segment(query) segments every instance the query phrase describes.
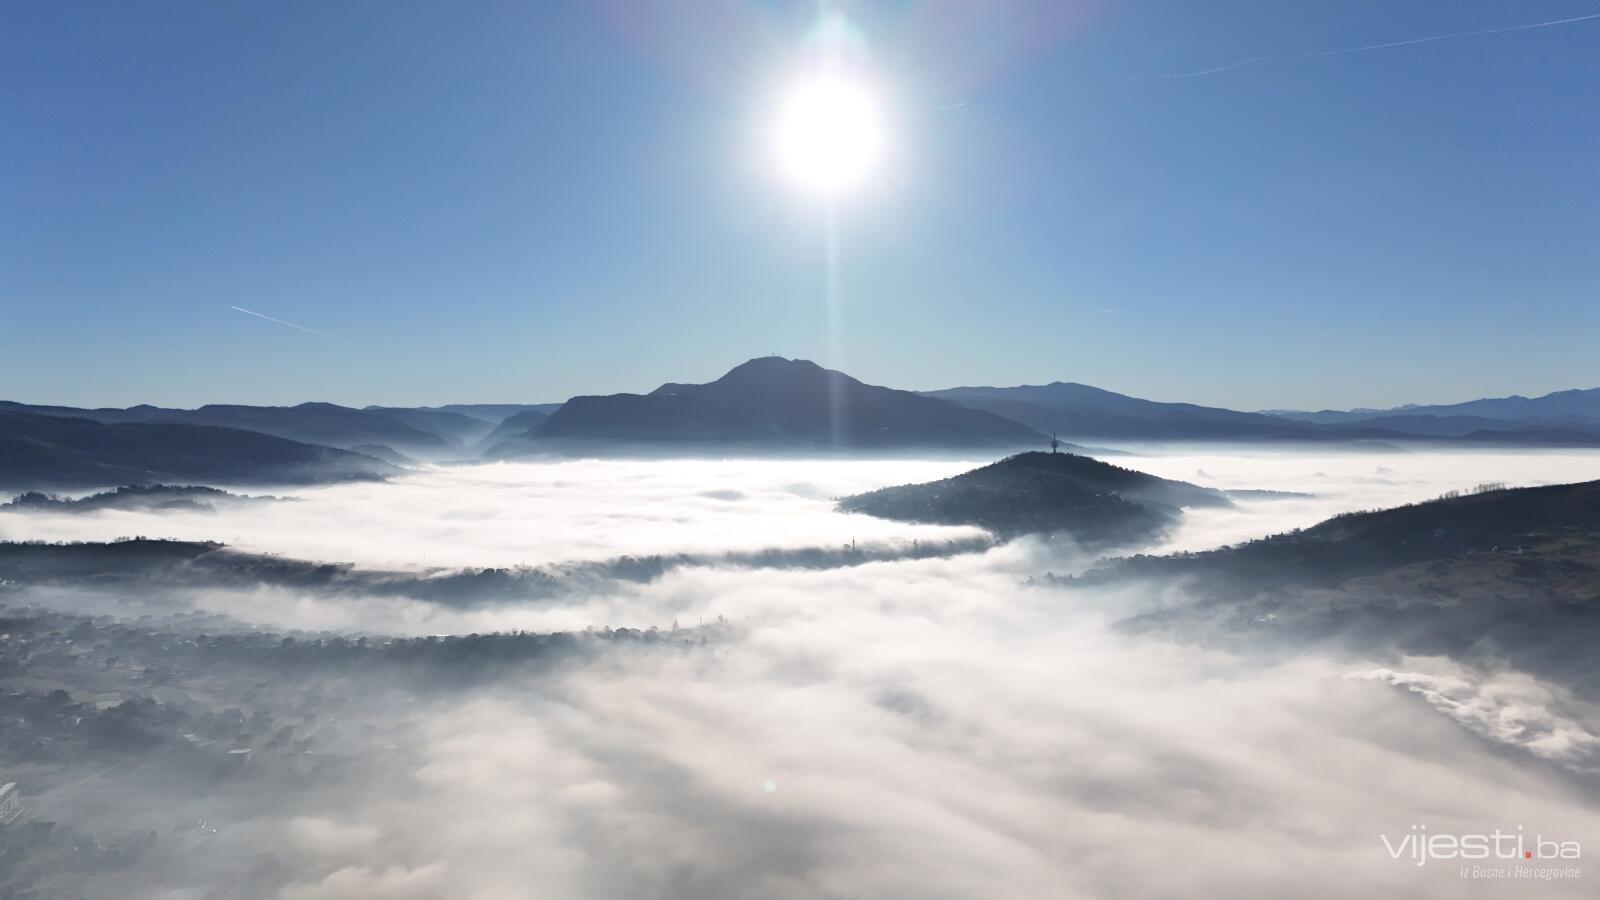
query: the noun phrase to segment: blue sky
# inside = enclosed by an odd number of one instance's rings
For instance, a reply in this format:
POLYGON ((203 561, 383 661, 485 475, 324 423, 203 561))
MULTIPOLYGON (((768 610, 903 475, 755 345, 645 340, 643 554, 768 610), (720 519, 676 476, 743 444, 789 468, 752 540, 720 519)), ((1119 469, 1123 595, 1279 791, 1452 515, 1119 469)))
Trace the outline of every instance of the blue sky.
POLYGON ((893 151, 877 182, 838 211, 840 339, 829 342, 823 211, 772 176, 762 140, 816 4, 614 2, 7 2, 0 13, 0 397, 75 404, 535 402, 711 378, 746 358, 771 352, 835 362, 864 380, 906 388, 1076 380, 1142 396, 1250 408, 1394 405, 1600 385, 1600 115, 1600 20, 1337 56, 1271 61, 1192 79, 1135 79, 1203 69, 1250 57, 1332 49, 1600 13, 1600 2, 1042 2, 836 3, 865 37, 889 113, 893 151), (322 332, 324 338, 234 312, 236 305, 322 332))

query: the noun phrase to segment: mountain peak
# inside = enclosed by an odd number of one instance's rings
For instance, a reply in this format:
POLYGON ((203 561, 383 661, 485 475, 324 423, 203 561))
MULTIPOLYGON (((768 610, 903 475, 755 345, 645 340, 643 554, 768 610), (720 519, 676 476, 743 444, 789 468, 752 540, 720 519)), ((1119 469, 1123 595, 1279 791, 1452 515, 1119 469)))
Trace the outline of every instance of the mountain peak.
POLYGON ((757 444, 771 446, 831 448, 846 446, 1012 446, 1042 442, 1042 436, 1023 425, 994 415, 908 392, 870 385, 809 360, 769 356, 744 361, 716 380, 705 384, 667 383, 646 395, 626 394, 573 398, 533 433, 536 438, 757 444))
POLYGON ((811 360, 791 359, 776 355, 753 358, 732 368, 718 380, 738 379, 753 376, 768 377, 776 375, 788 375, 792 376, 813 375, 830 372, 811 360))

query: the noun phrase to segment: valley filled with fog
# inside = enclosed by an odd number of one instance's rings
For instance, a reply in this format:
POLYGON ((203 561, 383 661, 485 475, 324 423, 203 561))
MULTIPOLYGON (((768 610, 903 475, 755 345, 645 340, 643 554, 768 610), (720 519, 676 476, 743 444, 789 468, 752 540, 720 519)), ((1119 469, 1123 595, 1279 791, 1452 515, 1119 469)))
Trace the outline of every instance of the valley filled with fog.
POLYGON ((1596 897, 1600 846, 1600 252, 1599 3, 850 2, 78 3, 8 0, 0 12, 0 900, 1300 900, 1596 897))
MULTIPOLYGON (((1440 831, 1521 826, 1566 841, 1600 828, 1600 714, 1588 692, 1485 655, 1414 654, 1382 643, 1299 643, 1243 648, 1200 632, 1130 630, 1125 623, 1185 603, 1184 583, 1113 578, 1065 590, 1060 580, 1092 570, 1099 560, 1063 537, 998 541, 969 526, 915 525, 836 511, 833 499, 882 486, 950 477, 989 459, 561 460, 430 467, 382 482, 235 491, 281 499, 202 510, 0 511, 0 539, 103 542, 129 536, 228 543, 227 553, 350 565, 341 586, 370 573, 406 574, 372 589, 177 581, 8 583, 0 594, 10 655, 26 634, 31 663, 9 678, 8 714, 43 735, 10 734, 27 800, 99 854, 55 863, 52 876, 88 896, 345 898, 971 896, 1460 896, 1456 864, 1390 858, 1378 836, 1403 837, 1419 820, 1440 831), (416 586, 486 568, 555 579, 559 588, 441 600, 416 586)), ((1204 550, 1309 526, 1340 513, 1413 503, 1489 482, 1526 486, 1600 479, 1600 457, 1591 451, 1311 452, 1146 447, 1108 462, 1235 493, 1232 507, 1192 510, 1145 554, 1204 550)), ((1527 896, 1525 883, 1471 883, 1489 896, 1527 896)), ((1586 895, 1581 880, 1540 885, 1554 894, 1586 895)))
MULTIPOLYGON (((315 487, 230 487, 236 493, 284 499, 212 512, 0 513, 0 540, 108 540, 136 535, 185 540, 215 540, 258 552, 387 567, 538 565, 656 554, 708 554, 860 544, 894 545, 975 537, 973 528, 905 524, 838 513, 833 499, 879 486, 943 478, 991 461, 987 456, 934 459, 687 459, 669 460, 587 459, 430 467, 382 482, 354 482, 315 487)), ((1200 444, 1191 449, 1141 445, 1129 453, 1102 457, 1118 465, 1226 490, 1278 492, 1288 496, 1235 498, 1236 509, 1189 512, 1181 529, 1155 549, 1200 549, 1312 524, 1342 512, 1399 505, 1494 481, 1513 486, 1569 483, 1600 478, 1600 454, 1590 451, 1312 452, 1274 445, 1225 453, 1200 444)))

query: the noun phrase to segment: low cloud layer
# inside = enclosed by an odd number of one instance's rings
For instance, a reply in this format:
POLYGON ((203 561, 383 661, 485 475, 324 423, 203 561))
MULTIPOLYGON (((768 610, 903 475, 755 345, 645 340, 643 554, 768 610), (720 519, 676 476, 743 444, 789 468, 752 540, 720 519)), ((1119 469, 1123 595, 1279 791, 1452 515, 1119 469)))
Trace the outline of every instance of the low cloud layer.
POLYGON ((891 896, 1317 896, 1307 873, 1337 871, 1319 893, 1460 897, 1460 880, 1445 866, 1420 871, 1385 856, 1378 835, 1403 833, 1415 822, 1462 830, 1522 825, 1581 840, 1600 828, 1600 813, 1561 769, 1548 768, 1507 735, 1483 731, 1382 682, 1347 679, 1351 661, 1314 658, 1272 665, 1173 644, 1137 640, 1106 630, 1100 613, 1058 608, 1051 593, 1018 588, 1004 571, 961 571, 949 561, 916 565, 922 572, 682 572, 649 589, 654 602, 671 606, 693 596, 716 606, 747 597, 755 607, 738 640, 679 655, 608 659, 577 670, 506 685, 419 717, 417 759, 371 809, 335 804, 315 812, 379 840, 300 862, 304 877, 285 896, 353 896, 381 874, 447 871, 450 896, 497 898, 534 883, 550 897, 891 896))
POLYGON ((245 505, 215 513, 103 511, 94 513, 0 513, 0 539, 107 540, 134 534, 192 540, 219 540, 253 551, 381 566, 516 566, 658 554, 715 554, 778 548, 837 547, 847 543, 953 539, 974 536, 974 529, 908 525, 834 513, 831 498, 891 484, 942 478, 973 466, 965 462, 902 460, 847 461, 687 460, 653 463, 599 460, 546 463, 505 463, 428 469, 386 482, 269 491, 296 499, 291 503, 245 505))
POLYGON ((1431 706, 1473 732, 1508 745, 1523 748, 1541 758, 1555 761, 1587 775, 1600 775, 1600 740, 1587 723, 1600 722, 1594 709, 1525 674, 1509 672, 1476 675, 1446 661, 1430 660, 1426 670, 1395 671, 1386 667, 1350 676, 1378 681, 1411 691, 1426 700, 1431 706))
MULTIPOLYGON (((241 870, 285 900, 348 898, 1101 897, 1587 896, 1586 884, 1463 881, 1452 863, 1392 859, 1379 835, 1523 828, 1561 841, 1600 842, 1595 711, 1526 674, 1375 654, 1250 657, 1116 630, 1115 621, 1162 602, 1137 590, 1069 593, 1028 585, 1029 576, 1087 565, 1073 547, 1028 539, 982 552, 812 571, 699 564, 557 601, 454 611, 407 598, 331 598, 285 590, 197 593, 182 600, 260 627, 403 634, 657 626, 661 645, 626 647, 457 689, 303 674, 274 685, 331 738, 316 752, 350 761, 337 782, 234 780, 204 799, 125 786, 112 798, 53 807, 75 827, 182 809, 217 829, 192 851, 213 863, 148 875, 156 896, 205 896, 241 870), (697 625, 727 622, 707 643, 697 625)), ((284 553, 380 563, 431 546, 430 563, 597 559, 652 552, 920 539, 939 533, 831 513, 830 495, 949 474, 952 464, 651 462, 497 466, 433 471, 392 484, 325 489, 255 520, 210 517, 230 528, 252 521, 284 553)), ((1211 456, 1126 459, 1138 468, 1219 487, 1311 491, 1316 497, 1249 501, 1212 519, 1193 518, 1173 546, 1212 546, 1309 523, 1333 512, 1421 499, 1481 482, 1600 477, 1600 458, 1588 455, 1461 454, 1306 457, 1211 456)), ((38 521, 83 538, 106 522, 56 516, 38 521)), ((30 601, 65 606, 85 598, 31 592, 30 601)), ((106 879, 93 896, 116 896, 118 884, 106 879)), ((26 529, 16 517, 3 520, 10 537, 26 529)))

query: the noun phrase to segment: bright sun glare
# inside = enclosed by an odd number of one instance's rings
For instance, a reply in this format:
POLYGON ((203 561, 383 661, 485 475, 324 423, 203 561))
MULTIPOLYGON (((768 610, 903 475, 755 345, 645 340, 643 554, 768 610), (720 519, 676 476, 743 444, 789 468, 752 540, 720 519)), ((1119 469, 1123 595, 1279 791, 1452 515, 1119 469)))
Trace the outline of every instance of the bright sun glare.
POLYGON ((874 94, 866 84, 838 75, 822 75, 801 82, 792 89, 781 110, 776 135, 778 159, 784 175, 802 188, 833 197, 856 189, 865 183, 883 158, 885 139, 881 110, 874 94))

